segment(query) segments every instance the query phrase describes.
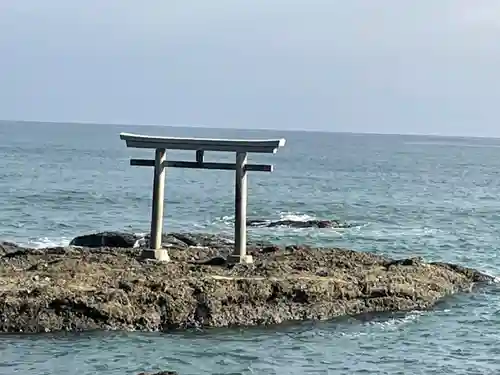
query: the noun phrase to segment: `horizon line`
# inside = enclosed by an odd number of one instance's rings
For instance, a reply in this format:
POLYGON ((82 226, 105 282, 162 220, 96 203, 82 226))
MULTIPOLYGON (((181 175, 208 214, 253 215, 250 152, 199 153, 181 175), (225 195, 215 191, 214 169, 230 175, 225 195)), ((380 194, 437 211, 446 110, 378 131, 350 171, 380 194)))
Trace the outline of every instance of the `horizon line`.
POLYGON ((104 123, 87 121, 53 121, 23 120, 0 119, 0 123, 15 123, 38 124, 56 124, 61 125, 65 124, 70 125, 89 125, 94 126, 98 125, 105 126, 126 126, 130 127, 135 126, 164 127, 169 128, 188 128, 201 129, 228 130, 259 131, 277 131, 301 133, 317 133, 340 134, 365 135, 409 136, 424 137, 461 138, 494 139, 500 139, 500 136, 470 135, 453 134, 451 135, 435 133, 411 133, 373 132, 368 131, 364 132, 356 131, 357 132, 343 131, 332 131, 321 129, 295 129, 259 128, 243 128, 221 127, 197 124, 183 125, 177 124, 173 125, 151 124, 143 124, 108 122, 104 123))

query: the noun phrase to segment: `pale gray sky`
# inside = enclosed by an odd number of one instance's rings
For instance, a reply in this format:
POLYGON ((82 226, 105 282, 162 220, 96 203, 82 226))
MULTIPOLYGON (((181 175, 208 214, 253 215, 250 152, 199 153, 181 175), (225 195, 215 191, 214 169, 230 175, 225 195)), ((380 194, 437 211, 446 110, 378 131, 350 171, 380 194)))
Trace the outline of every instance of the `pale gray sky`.
POLYGON ((0 118, 51 121, 76 121, 254 128, 313 129, 336 131, 453 134, 500 137, 500 0, 494 0, 119 0, 0 0, 0 118))

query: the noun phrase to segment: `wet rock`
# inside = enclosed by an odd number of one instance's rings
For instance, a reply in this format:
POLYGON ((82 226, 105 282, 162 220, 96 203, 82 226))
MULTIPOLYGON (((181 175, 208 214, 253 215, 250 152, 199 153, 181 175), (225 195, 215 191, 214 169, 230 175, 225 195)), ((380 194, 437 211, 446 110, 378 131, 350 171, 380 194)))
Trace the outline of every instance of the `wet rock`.
POLYGON ((419 257, 414 258, 402 259, 396 260, 392 260, 386 264, 386 267, 389 267, 397 265, 400 266, 414 266, 420 264, 424 262, 423 258, 419 257))
POLYGON ((200 246, 200 242, 195 238, 186 234, 179 233, 178 233, 171 234, 172 237, 179 241, 188 246, 200 246))
MULTIPOLYGON (((162 239, 162 245, 166 247, 172 247, 186 248, 194 246, 200 246, 200 242, 196 235, 176 233, 171 233, 167 234, 163 234, 162 239)), ((148 247, 149 245, 150 235, 148 234, 138 242, 138 247, 148 247)))
POLYGON ((221 266, 227 264, 227 260, 225 257, 217 256, 204 261, 197 262, 194 264, 204 265, 208 265, 221 266))
POLYGON ((151 373, 144 372, 137 374, 140 375, 177 375, 179 374, 175 371, 159 371, 161 372, 151 373))
POLYGON ((423 259, 415 258, 396 260, 370 253, 339 249, 316 249, 297 244, 291 251, 273 251, 253 253, 255 264, 230 266, 224 262, 232 247, 231 241, 216 235, 190 234, 186 235, 201 246, 179 246, 169 248, 170 263, 143 262, 138 259, 139 249, 74 247, 41 249, 20 249, 0 257, 0 332, 41 332, 101 330, 118 330, 167 331, 174 329, 206 327, 249 326, 281 323, 286 321, 331 319, 341 315, 379 312, 406 311, 429 308, 444 296, 459 292, 470 292, 472 286, 488 284, 493 278, 478 271, 462 266, 443 263, 426 263, 423 259))
MULTIPOLYGON (((90 248, 99 248, 103 247, 112 248, 145 248, 149 247, 149 234, 142 237, 134 234, 108 231, 104 232, 89 234, 76 237, 70 242, 70 246, 78 246, 90 248)), ((170 233, 162 235, 162 247, 186 248, 193 247, 211 247, 215 248, 230 247, 234 244, 232 239, 216 235, 197 233, 170 233)))
POLYGON ((129 248, 133 248, 136 244, 139 238, 132 234, 117 232, 100 232, 102 233, 97 233, 79 236, 75 238, 70 242, 70 246, 79 246, 92 248, 103 247, 129 248))
POLYGON ((13 243, 4 241, 0 241, 0 256, 4 255, 8 253, 12 253, 20 250, 20 247, 17 245, 13 243))
POLYGON ((337 220, 307 220, 303 221, 299 220, 278 220, 274 221, 260 220, 248 220, 246 225, 253 227, 267 227, 269 228, 283 226, 283 227, 298 228, 345 228, 350 226, 337 220))
POLYGON ((265 254, 266 253, 272 253, 280 251, 280 247, 276 245, 272 245, 268 246, 262 247, 260 252, 265 254))
POLYGON ((307 251, 312 249, 308 246, 302 245, 289 245, 285 247, 285 250, 288 252, 294 252, 303 250, 307 251))

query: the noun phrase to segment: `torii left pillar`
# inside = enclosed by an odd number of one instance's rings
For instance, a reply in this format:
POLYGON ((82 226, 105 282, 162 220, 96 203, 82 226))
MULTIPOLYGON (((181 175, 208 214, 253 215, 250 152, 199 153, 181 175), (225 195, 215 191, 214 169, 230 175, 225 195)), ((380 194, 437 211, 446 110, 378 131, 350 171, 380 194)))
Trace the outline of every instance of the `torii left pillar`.
POLYGON ((144 249, 141 256, 147 259, 154 259, 160 261, 166 262, 170 261, 167 249, 162 249, 163 220, 164 208, 164 198, 166 163, 166 149, 155 149, 155 158, 153 184, 153 188, 152 211, 149 249, 144 249))

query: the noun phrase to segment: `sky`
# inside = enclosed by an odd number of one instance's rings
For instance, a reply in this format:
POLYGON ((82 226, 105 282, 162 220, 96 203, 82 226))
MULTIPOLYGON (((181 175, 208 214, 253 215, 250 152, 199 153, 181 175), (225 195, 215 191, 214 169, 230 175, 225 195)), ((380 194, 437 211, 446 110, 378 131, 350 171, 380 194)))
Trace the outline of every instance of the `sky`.
POLYGON ((176 125, 245 128, 262 128, 387 133, 490 136, 500 136, 500 1, 494 0, 146 0, 0 0, 0 119, 45 121, 176 125))

